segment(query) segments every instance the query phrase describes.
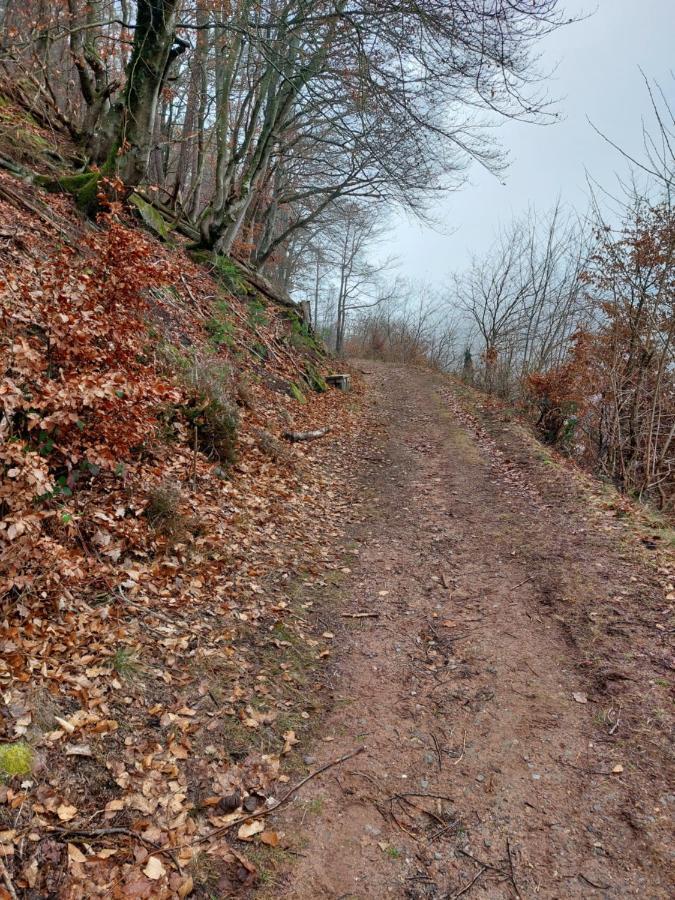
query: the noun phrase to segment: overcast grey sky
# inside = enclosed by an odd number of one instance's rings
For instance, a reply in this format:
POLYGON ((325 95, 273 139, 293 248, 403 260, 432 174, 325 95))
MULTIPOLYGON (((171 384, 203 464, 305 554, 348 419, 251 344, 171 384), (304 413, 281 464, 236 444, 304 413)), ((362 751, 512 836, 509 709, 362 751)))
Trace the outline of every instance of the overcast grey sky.
POLYGON ((674 83, 671 74, 675 69, 675 0, 567 0, 564 6, 571 16, 588 9, 597 9, 590 18, 557 31, 540 44, 544 67, 558 68, 550 82, 550 95, 561 98, 558 106, 562 121, 547 128, 507 121, 498 131, 499 139, 510 155, 510 165, 504 178, 506 185, 475 166, 469 171, 469 182, 459 191, 448 195, 431 209, 436 220, 445 224, 446 234, 399 218, 384 251, 398 255, 401 275, 443 286, 450 271, 466 266, 472 255, 488 249, 499 225, 526 211, 533 203, 541 213, 551 207, 558 197, 581 212, 587 208, 586 171, 604 186, 612 187, 615 173, 623 169, 621 157, 592 130, 587 118, 623 148, 639 153, 641 145, 641 118, 648 113, 648 97, 638 67, 650 78, 658 80, 672 100, 674 83))

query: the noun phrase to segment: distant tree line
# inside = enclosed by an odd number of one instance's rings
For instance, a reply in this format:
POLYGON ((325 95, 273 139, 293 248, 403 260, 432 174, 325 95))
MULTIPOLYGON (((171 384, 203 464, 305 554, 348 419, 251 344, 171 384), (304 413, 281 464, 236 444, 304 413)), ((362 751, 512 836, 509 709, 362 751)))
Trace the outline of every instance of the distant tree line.
POLYGON ((558 205, 545 217, 532 210, 503 229, 487 254, 474 260, 467 270, 452 277, 447 292, 417 308, 409 297, 355 323, 353 338, 356 352, 409 361, 426 361, 455 372, 480 389, 520 404, 530 413, 542 438, 580 459, 625 490, 651 499, 672 513, 675 504, 675 114, 659 87, 646 81, 653 127, 644 126, 644 150, 641 158, 627 156, 631 175, 610 192, 590 182, 590 210, 580 219, 558 205))

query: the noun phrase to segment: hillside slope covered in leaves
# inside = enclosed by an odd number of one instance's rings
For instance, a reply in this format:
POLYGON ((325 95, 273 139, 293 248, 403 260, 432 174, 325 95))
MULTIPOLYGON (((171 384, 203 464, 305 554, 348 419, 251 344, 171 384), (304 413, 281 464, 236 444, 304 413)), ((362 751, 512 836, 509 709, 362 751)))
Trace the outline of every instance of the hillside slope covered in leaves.
POLYGON ((255 864, 226 844, 218 829, 264 803, 280 773, 280 757, 290 753, 311 718, 312 693, 303 681, 303 664, 327 654, 327 639, 314 635, 297 598, 319 560, 325 570, 347 499, 334 496, 322 445, 289 443, 283 433, 333 425, 332 445, 349 425, 353 396, 327 390, 323 376, 331 365, 295 307, 252 284, 244 271, 226 257, 192 257, 179 240, 158 241, 128 206, 110 200, 95 224, 84 218, 69 195, 45 192, 27 170, 58 177, 58 150, 48 132, 3 100, 0 119, 0 256, 2 260, 0 350, 0 679, 3 703, 0 721, 0 835, 7 880, 0 879, 0 897, 10 897, 9 886, 27 897, 184 897, 218 884, 219 895, 255 879, 255 864), (322 538, 305 543, 318 515, 322 522, 322 538), (296 700, 304 692, 302 717, 296 700))

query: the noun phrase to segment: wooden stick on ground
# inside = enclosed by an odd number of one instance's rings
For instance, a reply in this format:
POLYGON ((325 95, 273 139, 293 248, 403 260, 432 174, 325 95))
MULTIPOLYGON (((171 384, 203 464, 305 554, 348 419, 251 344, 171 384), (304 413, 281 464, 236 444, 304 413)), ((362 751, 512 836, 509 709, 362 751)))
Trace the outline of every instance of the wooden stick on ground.
POLYGON ((341 617, 352 618, 378 618, 381 614, 378 612, 357 612, 353 613, 345 613, 341 614, 341 617))
POLYGON ((296 442, 314 440, 322 437, 331 431, 330 425, 326 427, 318 430, 302 432, 286 431, 282 434, 284 438, 292 442, 296 442))

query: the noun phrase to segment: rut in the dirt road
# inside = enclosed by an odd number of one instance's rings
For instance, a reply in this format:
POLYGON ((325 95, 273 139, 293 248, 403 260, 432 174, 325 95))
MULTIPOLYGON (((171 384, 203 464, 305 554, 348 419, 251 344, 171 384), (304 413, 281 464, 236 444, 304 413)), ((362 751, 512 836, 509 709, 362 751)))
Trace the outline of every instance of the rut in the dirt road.
POLYGON ((387 427, 381 447, 374 449, 362 476, 369 489, 369 515, 358 539, 361 549, 340 611, 371 611, 380 617, 343 619, 342 656, 333 681, 334 703, 316 751, 318 765, 363 743, 367 752, 311 782, 308 791, 281 815, 277 827, 301 840, 303 848, 284 894, 294 898, 457 897, 671 897, 664 852, 668 802, 666 772, 649 769, 655 757, 631 742, 636 724, 628 695, 617 703, 599 697, 590 662, 553 604, 579 590, 604 598, 639 576, 617 552, 611 558, 613 535, 598 537, 583 519, 582 510, 544 498, 461 409, 446 382, 431 375, 369 365, 374 424, 387 427))

